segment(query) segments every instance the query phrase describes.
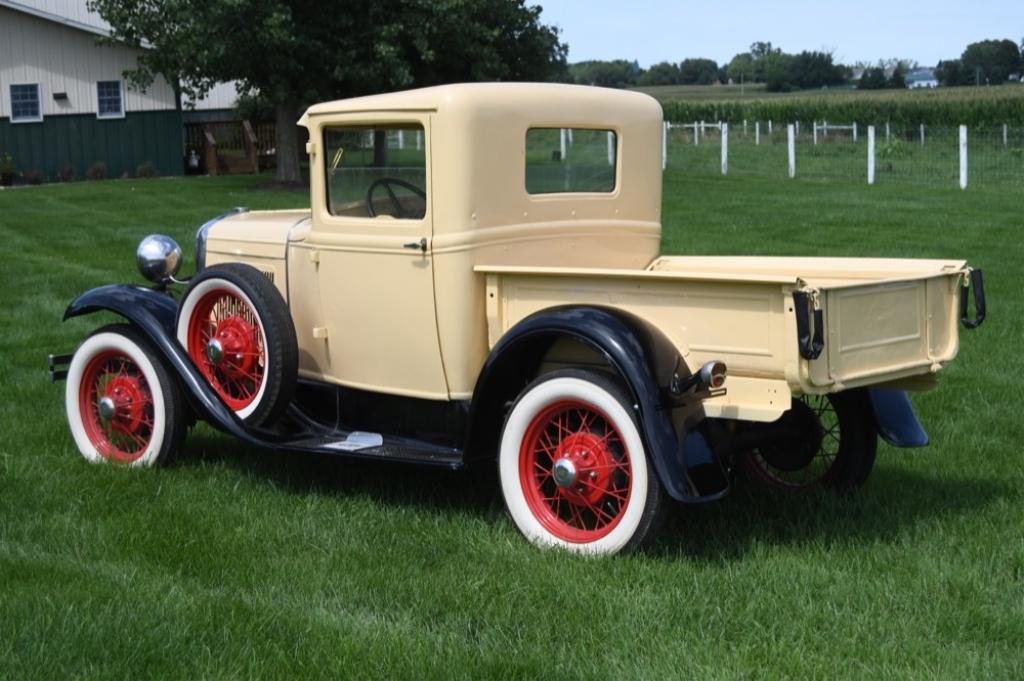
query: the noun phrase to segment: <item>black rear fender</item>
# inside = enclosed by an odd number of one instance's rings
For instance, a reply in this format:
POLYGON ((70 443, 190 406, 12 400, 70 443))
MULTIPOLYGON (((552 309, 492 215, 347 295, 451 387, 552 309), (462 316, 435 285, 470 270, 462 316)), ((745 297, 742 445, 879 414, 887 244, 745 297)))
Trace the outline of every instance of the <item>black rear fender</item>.
POLYGON ((544 357, 556 340, 569 339, 595 350, 622 380, 635 401, 634 408, 641 432, 660 479, 672 497, 682 501, 706 500, 706 496, 696 494, 683 462, 685 456, 671 419, 671 411, 663 400, 663 395, 677 368, 686 371, 677 349, 660 331, 632 315, 616 310, 593 307, 563 307, 541 311, 521 321, 506 333, 493 348, 480 374, 475 387, 466 442, 467 459, 490 459, 494 457, 506 413, 519 394, 537 375, 544 357))

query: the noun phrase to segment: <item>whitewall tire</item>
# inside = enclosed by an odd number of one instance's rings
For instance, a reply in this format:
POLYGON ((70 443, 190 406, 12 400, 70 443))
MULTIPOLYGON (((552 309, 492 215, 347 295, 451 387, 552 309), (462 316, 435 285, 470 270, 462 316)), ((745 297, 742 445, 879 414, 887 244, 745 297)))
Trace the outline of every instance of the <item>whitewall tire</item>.
POLYGON ((141 467, 165 464, 177 453, 184 439, 187 416, 178 387, 160 361, 154 348, 140 332, 128 325, 111 325, 94 332, 76 350, 69 365, 65 395, 66 412, 72 437, 81 454, 91 462, 109 462, 141 467))
POLYGON ((499 477, 506 506, 515 525, 529 541, 541 546, 552 546, 583 553, 610 554, 636 549, 648 540, 665 506, 664 492, 648 457, 626 392, 607 376, 591 371, 568 369, 545 374, 524 389, 505 421, 499 449, 499 477))

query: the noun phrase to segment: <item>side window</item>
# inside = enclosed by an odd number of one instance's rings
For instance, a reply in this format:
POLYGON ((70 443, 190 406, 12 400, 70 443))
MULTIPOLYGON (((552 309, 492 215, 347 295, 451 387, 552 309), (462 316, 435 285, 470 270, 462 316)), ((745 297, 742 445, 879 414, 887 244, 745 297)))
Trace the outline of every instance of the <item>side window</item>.
POLYGON ((525 176, 526 191, 530 194, 567 193, 572 192, 609 193, 615 190, 617 155, 617 134, 610 130, 567 128, 531 128, 526 133, 525 176))
POLYGON ((124 116, 122 89, 121 81, 116 80, 114 81, 101 81, 97 82, 97 115, 100 118, 120 118, 124 116))
POLYGON ((401 219, 422 219, 426 213, 426 156, 423 126, 415 124, 395 124, 394 125, 337 127, 324 129, 324 137, 327 207, 330 214, 337 216, 401 219))
POLYGON ((14 84, 10 85, 11 108, 11 122, 37 122, 42 120, 39 84, 14 84))

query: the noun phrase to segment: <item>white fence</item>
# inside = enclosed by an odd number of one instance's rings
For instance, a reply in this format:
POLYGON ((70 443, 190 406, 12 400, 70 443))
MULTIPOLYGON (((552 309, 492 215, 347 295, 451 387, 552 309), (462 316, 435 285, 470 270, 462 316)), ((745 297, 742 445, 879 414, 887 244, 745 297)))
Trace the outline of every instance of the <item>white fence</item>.
POLYGON ((663 168, 678 168, 701 172, 771 175, 784 173, 789 177, 860 180, 869 183, 897 181, 966 188, 970 184, 1024 185, 1024 130, 1005 125, 994 128, 929 128, 923 125, 898 127, 887 123, 880 126, 814 121, 801 132, 800 122, 787 123, 784 136, 775 133, 783 128, 770 122, 736 123, 696 121, 691 123, 664 123, 662 152, 663 168))

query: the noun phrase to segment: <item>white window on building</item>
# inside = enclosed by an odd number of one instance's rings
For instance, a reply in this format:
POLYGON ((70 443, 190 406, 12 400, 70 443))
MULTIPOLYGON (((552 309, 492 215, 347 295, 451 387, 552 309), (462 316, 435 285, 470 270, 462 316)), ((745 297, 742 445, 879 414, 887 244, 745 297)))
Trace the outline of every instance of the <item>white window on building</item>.
POLYGON ((98 104, 97 113, 98 118, 120 118, 124 117, 122 83, 119 79, 114 81, 97 81, 97 88, 98 104))
POLYGON ((10 85, 11 105, 11 122, 35 122, 42 121, 42 116, 39 84, 14 84, 10 85))

